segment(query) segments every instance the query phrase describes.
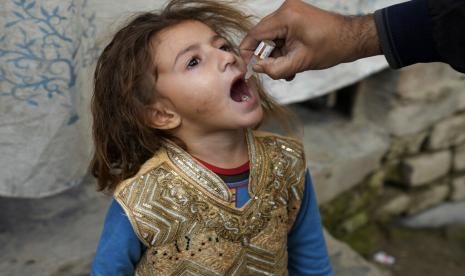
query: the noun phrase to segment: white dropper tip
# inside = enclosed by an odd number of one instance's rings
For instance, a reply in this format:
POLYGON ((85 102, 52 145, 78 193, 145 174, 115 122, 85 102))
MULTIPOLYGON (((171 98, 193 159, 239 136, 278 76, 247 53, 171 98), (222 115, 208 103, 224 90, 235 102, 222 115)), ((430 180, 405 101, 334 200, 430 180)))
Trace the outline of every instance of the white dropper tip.
POLYGON ((251 71, 253 70, 247 70, 246 74, 245 75, 245 79, 246 81, 251 77, 252 73, 251 71))
POLYGON ((252 76, 253 72, 253 66, 257 61, 256 57, 254 56, 252 56, 248 64, 247 65, 247 70, 245 75, 245 79, 246 81, 252 76))

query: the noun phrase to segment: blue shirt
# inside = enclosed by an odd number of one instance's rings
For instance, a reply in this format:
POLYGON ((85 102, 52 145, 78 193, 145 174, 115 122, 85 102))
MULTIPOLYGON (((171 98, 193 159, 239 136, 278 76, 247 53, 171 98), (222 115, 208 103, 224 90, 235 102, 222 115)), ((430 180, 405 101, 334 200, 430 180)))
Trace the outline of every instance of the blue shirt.
MULTIPOLYGON (((299 212, 292 228, 288 235, 288 269, 290 275, 301 275, 324 276, 333 275, 330 264, 325 241, 323 235, 321 222, 317 203, 310 175, 307 172, 305 182, 305 188, 303 200, 299 212)), ((146 248, 140 241, 136 235, 124 211, 117 202, 113 200, 106 217, 101 237, 92 266, 91 276, 105 276, 134 275, 135 267, 144 252, 146 248)), ((248 194, 244 197, 243 193, 238 193, 238 202, 246 202, 248 199, 248 194)))

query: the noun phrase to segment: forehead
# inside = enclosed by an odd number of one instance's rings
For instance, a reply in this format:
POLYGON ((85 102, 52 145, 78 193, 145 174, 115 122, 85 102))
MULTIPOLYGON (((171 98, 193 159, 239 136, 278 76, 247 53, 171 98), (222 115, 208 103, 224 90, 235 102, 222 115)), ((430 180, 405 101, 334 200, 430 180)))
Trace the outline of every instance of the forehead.
POLYGON ((184 49, 194 44, 198 44, 208 42, 210 38, 216 34, 209 26, 199 21, 190 20, 188 21, 184 21, 173 26, 168 27, 160 32, 152 39, 153 49, 155 52, 155 61, 158 66, 168 66, 173 63, 177 54, 184 49))

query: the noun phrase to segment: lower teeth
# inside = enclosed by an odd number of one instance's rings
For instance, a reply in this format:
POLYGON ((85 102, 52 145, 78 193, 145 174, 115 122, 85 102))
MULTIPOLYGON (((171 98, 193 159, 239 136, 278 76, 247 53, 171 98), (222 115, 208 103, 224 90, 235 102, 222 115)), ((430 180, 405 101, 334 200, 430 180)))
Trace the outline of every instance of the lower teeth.
POLYGON ((248 101, 250 97, 246 95, 244 95, 241 97, 242 101, 248 101))

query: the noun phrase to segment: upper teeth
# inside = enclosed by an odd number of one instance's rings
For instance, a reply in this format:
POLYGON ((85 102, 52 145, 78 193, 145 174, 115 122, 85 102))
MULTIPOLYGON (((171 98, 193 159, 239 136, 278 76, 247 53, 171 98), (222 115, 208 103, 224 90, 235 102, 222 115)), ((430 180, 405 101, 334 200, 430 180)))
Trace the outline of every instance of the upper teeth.
POLYGON ((242 101, 248 101, 250 97, 248 95, 244 95, 241 97, 242 101))

